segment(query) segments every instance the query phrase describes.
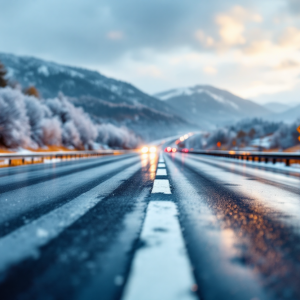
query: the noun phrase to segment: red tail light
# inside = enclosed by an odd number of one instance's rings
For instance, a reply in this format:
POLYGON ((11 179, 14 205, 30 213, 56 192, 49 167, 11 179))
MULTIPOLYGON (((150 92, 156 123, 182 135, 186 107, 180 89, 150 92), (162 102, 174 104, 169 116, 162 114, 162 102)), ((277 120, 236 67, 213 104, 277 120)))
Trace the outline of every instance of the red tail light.
POLYGON ((172 150, 172 148, 171 147, 167 147, 166 149, 165 147, 165 152, 166 152, 170 153, 172 150))

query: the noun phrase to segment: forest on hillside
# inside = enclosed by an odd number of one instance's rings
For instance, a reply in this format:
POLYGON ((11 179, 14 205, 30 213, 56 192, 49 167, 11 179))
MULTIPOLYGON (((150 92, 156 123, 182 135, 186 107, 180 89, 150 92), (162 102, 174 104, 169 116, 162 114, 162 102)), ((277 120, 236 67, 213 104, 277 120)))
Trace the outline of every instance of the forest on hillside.
POLYGON ((127 149, 135 148, 141 143, 141 139, 131 131, 124 127, 118 127, 109 123, 96 124, 82 108, 75 107, 63 94, 59 94, 57 98, 45 99, 41 98, 37 89, 33 86, 22 88, 17 82, 10 82, 6 80, 6 71, 4 66, 0 62, 0 147, 12 149, 21 148, 41 148, 53 145, 66 147, 70 149, 82 149, 117 148, 127 149))
POLYGON ((253 119, 248 119, 237 122, 236 124, 216 129, 210 132, 204 132, 195 134, 187 140, 185 141, 183 146, 187 148, 202 149, 221 149, 228 150, 232 149, 267 150, 269 149, 284 150, 300 144, 299 135, 297 129, 300 124, 300 119, 288 124, 281 122, 274 122, 266 121, 262 119, 255 118, 253 119))

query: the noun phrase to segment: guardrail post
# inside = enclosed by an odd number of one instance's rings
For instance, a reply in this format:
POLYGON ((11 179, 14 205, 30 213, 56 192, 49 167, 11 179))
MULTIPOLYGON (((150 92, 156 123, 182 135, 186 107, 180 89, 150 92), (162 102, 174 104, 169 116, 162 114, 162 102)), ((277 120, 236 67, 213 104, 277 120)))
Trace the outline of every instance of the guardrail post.
POLYGON ((276 158, 273 158, 273 162, 272 160, 273 164, 276 164, 276 158))
POLYGON ((290 166, 290 160, 288 159, 286 159, 286 166, 290 166))
POLYGON ((265 163, 268 163, 268 158, 265 158, 265 163))

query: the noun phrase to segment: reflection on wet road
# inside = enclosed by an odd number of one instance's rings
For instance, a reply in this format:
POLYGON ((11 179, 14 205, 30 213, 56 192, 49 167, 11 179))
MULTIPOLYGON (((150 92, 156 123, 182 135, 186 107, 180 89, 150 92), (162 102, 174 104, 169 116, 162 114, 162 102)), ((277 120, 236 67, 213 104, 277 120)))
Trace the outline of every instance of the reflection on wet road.
MULTIPOLYGON (((300 299, 299 281, 300 277, 300 213, 300 178, 284 174, 274 173, 270 171, 258 170, 232 162, 225 162, 221 159, 204 157, 195 155, 178 154, 169 156, 167 160, 168 167, 173 170, 172 175, 172 182, 175 188, 180 186, 178 200, 182 209, 181 214, 182 223, 188 224, 189 228, 186 235, 187 242, 195 243, 201 227, 203 230, 203 218, 209 215, 208 211, 203 212, 203 207, 211 213, 212 217, 206 224, 206 231, 210 231, 205 240, 201 237, 201 243, 213 248, 214 253, 211 263, 208 258, 204 263, 195 253, 192 245, 190 250, 192 259, 195 263, 196 275, 203 279, 204 298, 211 296, 209 289, 205 295, 206 288, 209 284, 207 278, 212 279, 219 275, 207 270, 216 268, 214 259, 218 261, 220 265, 225 264, 222 276, 232 280, 224 288, 225 294, 231 287, 236 299, 252 299, 242 297, 243 291, 238 296, 238 290, 246 281, 249 288, 249 281, 245 278, 237 285, 241 278, 238 267, 243 268, 248 275, 257 287, 268 295, 261 296, 255 295, 256 299, 267 297, 282 299, 300 299), (212 240, 219 236, 214 244, 212 240), (224 250, 228 255, 224 254, 224 250)), ((217 299, 220 290, 212 298, 217 299)))
POLYGON ((181 153, 143 154, 132 154, 41 165, 0 169, 0 299, 44 300, 49 299, 118 300, 193 300, 198 299, 247 300, 300 299, 300 174, 283 172, 220 158, 181 153))

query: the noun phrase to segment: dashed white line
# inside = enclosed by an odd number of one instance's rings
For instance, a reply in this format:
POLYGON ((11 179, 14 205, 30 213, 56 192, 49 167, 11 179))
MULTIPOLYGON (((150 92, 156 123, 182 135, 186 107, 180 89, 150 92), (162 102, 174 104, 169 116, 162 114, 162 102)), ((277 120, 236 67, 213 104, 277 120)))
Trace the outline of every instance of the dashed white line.
POLYGON ((191 267, 186 251, 179 224, 177 217, 177 209, 175 204, 170 201, 151 201, 148 207, 144 225, 140 238, 143 245, 137 252, 134 258, 132 267, 124 293, 123 300, 139 300, 137 299, 150 300, 162 299, 165 300, 193 300, 197 299, 196 295, 192 292, 192 287, 196 285, 192 274, 191 267))
POLYGON ((157 171, 156 175, 161 176, 166 176, 167 174, 167 173, 166 169, 157 169, 157 171))
POLYGON ((170 186, 169 181, 170 180, 164 179, 155 179, 152 191, 153 194, 157 193, 170 194, 171 194, 170 186))
POLYGON ((158 163, 158 167, 165 167, 165 163, 158 163))
POLYGON ((159 162, 164 163, 165 162, 162 154, 160 154, 159 161, 159 162))

